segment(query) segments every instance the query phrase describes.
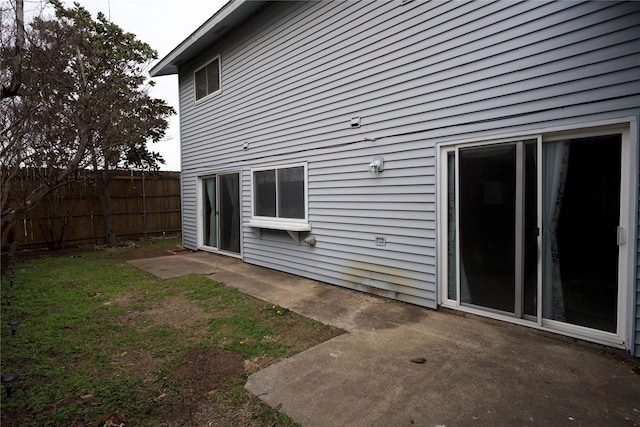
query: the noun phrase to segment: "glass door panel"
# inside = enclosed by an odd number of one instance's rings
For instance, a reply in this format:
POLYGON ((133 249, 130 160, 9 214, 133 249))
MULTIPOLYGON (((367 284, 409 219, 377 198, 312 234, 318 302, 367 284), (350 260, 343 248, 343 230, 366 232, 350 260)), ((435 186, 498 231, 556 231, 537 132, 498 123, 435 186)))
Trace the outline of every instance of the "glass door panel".
POLYGON ((203 245, 211 247, 217 247, 217 231, 216 184, 216 177, 211 178, 202 179, 202 184, 203 216, 202 220, 203 226, 202 233, 202 239, 203 245))
POLYGON ((524 143, 524 204, 523 251, 523 314, 529 316, 537 318, 538 270, 538 261, 539 245, 538 241, 540 233, 538 222, 538 174, 537 141, 529 141, 524 143))
POLYGON ((515 250, 516 238, 516 144, 468 148, 459 150, 459 189, 458 193, 459 207, 459 242, 460 302, 479 306, 510 313, 515 313, 516 290, 515 250))
POLYGON ((219 249, 240 254, 240 211, 239 188, 239 174, 233 172, 233 174, 218 175, 219 185, 219 211, 220 233, 220 245, 219 249))
POLYGON ((457 300, 457 260, 456 237, 456 196, 455 185, 456 179, 455 156, 455 151, 451 151, 447 153, 447 184, 446 207, 447 225, 446 229, 447 259, 447 298, 451 300, 457 300))
POLYGON ((610 332, 617 332, 618 270, 618 261, 617 229, 620 219, 621 135, 604 136, 544 143, 543 148, 545 167, 543 177, 544 200, 543 207, 544 228, 543 289, 543 318, 610 332))

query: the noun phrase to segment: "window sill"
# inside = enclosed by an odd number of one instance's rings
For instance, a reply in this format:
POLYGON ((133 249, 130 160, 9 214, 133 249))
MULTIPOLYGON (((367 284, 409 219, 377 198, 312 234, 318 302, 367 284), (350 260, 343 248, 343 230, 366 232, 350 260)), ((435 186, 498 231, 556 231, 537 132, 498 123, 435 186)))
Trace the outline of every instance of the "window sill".
POLYGON ((262 229, 270 229, 287 231, 290 236, 296 243, 300 243, 300 232, 309 231, 311 230, 311 223, 287 222, 258 220, 252 220, 244 224, 244 225, 252 228, 255 234, 260 238, 262 234, 262 229))

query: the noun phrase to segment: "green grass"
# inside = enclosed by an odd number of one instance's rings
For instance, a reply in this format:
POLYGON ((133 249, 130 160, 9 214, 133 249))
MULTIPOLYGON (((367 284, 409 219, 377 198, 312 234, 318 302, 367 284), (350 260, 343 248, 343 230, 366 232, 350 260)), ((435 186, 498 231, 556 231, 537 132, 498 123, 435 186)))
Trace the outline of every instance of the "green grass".
MULTIPOLYGON (((180 382, 168 375, 182 363, 185 350, 196 348, 220 348, 240 353, 245 360, 260 357, 279 360, 338 334, 336 330, 292 313, 287 310, 247 296, 232 288, 199 275, 192 275, 163 281, 127 264, 126 259, 146 255, 167 255, 164 251, 179 243, 175 238, 138 243, 138 248, 113 251, 87 251, 47 256, 17 262, 14 286, 8 290, 8 280, 3 280, 3 295, 9 292, 16 295, 10 306, 3 300, 0 330, 2 337, 2 372, 15 371, 20 375, 11 398, 2 397, 2 424, 6 426, 91 425, 101 416, 116 413, 127 414, 130 425, 157 425, 163 416, 184 404, 180 382), (150 314, 169 301, 179 301, 202 316, 186 326, 154 320, 150 314), (149 366, 143 366, 131 373, 122 361, 139 353, 149 359, 149 366), (14 318, 21 320, 16 336, 12 336, 7 321, 14 318)), ((243 391, 246 372, 233 380, 228 391, 218 397, 229 404, 251 409, 253 425, 293 425, 292 421, 280 411, 269 408, 243 391)))

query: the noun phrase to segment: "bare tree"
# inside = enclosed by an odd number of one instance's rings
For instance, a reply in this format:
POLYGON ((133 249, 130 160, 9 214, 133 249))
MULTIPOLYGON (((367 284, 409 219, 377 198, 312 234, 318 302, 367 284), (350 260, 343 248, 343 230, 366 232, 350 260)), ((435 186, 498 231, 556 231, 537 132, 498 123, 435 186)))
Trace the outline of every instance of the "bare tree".
MULTIPOLYGON (((163 158, 147 149, 147 141, 155 142, 163 137, 168 125, 167 118, 175 111, 163 101, 149 97, 146 69, 156 53, 151 47, 109 21, 100 13, 94 21, 89 12, 76 3, 73 8, 66 9, 59 0, 52 0, 55 18, 36 17, 30 25, 23 57, 22 88, 17 96, 5 99, 0 108, 2 129, 0 160, 2 168, 2 235, 3 241, 14 222, 50 193, 74 178, 79 167, 94 169, 105 220, 105 235, 108 245, 116 244, 116 234, 111 226, 110 201, 108 190, 110 171, 129 163, 156 168, 163 158), (39 174, 36 186, 16 199, 17 176, 26 167, 39 174)), ((11 53, 6 49, 1 51, 4 63, 11 53)))

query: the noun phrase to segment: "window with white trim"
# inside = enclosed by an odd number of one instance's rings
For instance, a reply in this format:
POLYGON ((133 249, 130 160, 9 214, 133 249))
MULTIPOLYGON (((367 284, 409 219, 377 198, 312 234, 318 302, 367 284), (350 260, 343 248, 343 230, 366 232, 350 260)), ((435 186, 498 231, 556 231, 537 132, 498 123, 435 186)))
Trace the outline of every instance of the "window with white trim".
POLYGON ((267 168, 252 169, 253 195, 253 217, 275 220, 290 221, 306 221, 306 165, 291 165, 267 168))
POLYGON ((311 225, 308 221, 308 194, 307 163, 302 163, 267 167, 251 168, 252 214, 250 220, 244 225, 252 228, 254 233, 258 236, 262 236, 262 229, 286 230, 295 242, 300 243, 300 232, 307 232, 311 230, 311 225))
POLYGON ((220 72, 220 57, 218 56, 206 65, 195 71, 194 75, 195 95, 195 100, 197 101, 208 96, 219 92, 221 87, 220 72))

